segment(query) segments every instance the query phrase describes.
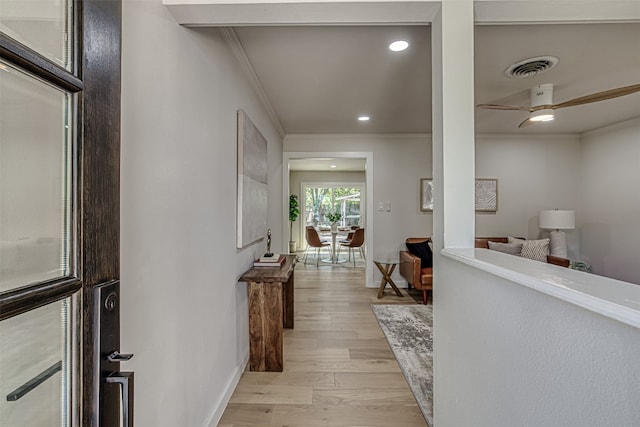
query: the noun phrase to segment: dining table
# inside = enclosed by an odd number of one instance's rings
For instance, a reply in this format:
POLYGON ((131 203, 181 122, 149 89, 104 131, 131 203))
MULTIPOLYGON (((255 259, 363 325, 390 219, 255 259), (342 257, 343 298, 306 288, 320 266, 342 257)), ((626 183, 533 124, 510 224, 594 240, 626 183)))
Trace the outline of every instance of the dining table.
POLYGON ((334 230, 330 229, 326 230, 321 230, 319 235, 328 237, 330 234, 331 240, 331 254, 330 258, 322 260, 324 262, 335 264, 347 262, 346 260, 339 261, 337 253, 338 237, 346 238, 347 234, 345 233, 350 229, 346 228, 338 228, 334 230))

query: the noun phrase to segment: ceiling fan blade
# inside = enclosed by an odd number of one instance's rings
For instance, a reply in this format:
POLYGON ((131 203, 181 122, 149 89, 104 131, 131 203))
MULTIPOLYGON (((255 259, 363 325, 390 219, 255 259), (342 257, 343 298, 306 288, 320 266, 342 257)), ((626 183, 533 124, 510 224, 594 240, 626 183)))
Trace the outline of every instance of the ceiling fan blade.
POLYGON ((616 88, 572 99, 552 106, 553 109, 563 108, 597 102, 640 92, 640 84, 616 88))
POLYGON ((506 110, 523 111, 527 111, 531 112, 531 108, 530 107, 522 106, 513 106, 497 104, 478 104, 477 107, 496 110, 506 110))
POLYGON ((518 128, 524 128, 532 125, 538 122, 533 121, 529 118, 528 118, 526 119, 518 125, 518 128))

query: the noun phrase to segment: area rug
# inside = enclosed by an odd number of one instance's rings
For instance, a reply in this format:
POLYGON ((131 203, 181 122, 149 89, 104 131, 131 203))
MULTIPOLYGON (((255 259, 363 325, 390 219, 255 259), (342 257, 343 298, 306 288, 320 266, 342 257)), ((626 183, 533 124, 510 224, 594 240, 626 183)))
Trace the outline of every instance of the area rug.
POLYGON ((395 305, 387 304, 383 305, 373 304, 371 308, 381 327, 409 386, 423 415, 429 426, 433 427, 433 371, 432 356, 433 350, 432 329, 433 325, 432 314, 432 305, 395 305))

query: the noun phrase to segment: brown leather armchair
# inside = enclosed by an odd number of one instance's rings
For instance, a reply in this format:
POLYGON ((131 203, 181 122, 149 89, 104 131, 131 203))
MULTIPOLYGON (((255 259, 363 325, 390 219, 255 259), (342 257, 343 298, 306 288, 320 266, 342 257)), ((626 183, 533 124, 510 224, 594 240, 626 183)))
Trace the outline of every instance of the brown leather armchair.
MULTIPOLYGON (((421 268, 421 262, 420 258, 410 253, 406 250, 402 250, 399 254, 399 261, 400 259, 399 270, 400 274, 407 282, 410 286, 422 291, 423 301, 425 305, 428 303, 428 294, 432 292, 433 286, 433 268, 421 268)), ((405 242, 408 243, 412 243, 431 242, 430 238, 423 237, 421 238, 407 238, 405 242)))

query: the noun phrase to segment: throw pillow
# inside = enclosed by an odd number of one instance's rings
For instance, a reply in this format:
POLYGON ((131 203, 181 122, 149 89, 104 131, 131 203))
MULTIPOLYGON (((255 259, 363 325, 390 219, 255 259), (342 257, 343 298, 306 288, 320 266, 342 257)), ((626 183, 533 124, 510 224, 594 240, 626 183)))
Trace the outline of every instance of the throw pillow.
POLYGON ((488 241, 488 245, 489 249, 509 254, 513 255, 520 256, 522 251, 523 243, 518 242, 510 243, 505 243, 488 241))
POLYGON ((527 240, 524 238, 515 237, 508 235, 508 238, 507 236, 508 243, 525 243, 523 242, 527 240))
POLYGON ((409 252, 410 253, 420 258, 421 262, 421 268, 428 268, 432 267, 432 252, 427 241, 423 242, 417 243, 406 243, 406 246, 409 252))
POLYGON ((549 255, 549 238, 542 239, 536 240, 523 240, 508 236, 509 243, 520 242, 523 244, 520 256, 523 257, 543 262, 546 262, 547 255, 549 255))

